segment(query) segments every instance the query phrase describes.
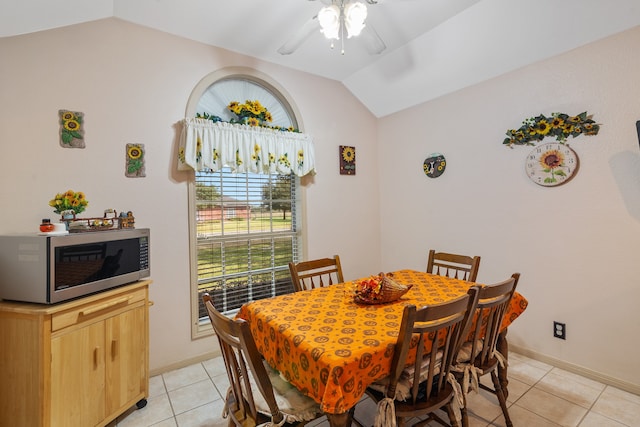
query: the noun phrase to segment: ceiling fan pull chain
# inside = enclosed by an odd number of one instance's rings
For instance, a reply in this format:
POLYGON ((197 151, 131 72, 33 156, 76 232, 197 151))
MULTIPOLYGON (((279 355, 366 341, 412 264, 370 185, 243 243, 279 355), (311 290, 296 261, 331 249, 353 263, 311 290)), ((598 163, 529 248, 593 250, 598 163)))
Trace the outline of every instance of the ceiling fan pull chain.
POLYGON ((344 11, 344 6, 342 6, 341 12, 341 16, 342 26, 341 24, 340 29, 341 35, 340 33, 341 47, 341 55, 345 55, 344 44, 344 33, 345 25, 344 21, 345 19, 343 9, 344 11))

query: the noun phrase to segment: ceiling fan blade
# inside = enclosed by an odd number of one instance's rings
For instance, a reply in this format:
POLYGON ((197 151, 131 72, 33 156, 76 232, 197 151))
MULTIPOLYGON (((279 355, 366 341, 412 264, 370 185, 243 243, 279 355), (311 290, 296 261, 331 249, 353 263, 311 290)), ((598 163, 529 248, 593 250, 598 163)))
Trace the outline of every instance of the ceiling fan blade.
POLYGON ((297 30, 295 34, 284 43, 277 51, 282 55, 287 55, 291 54, 296 51, 299 46, 315 31, 320 31, 320 27, 317 15, 310 19, 301 27, 297 30))
POLYGON ((369 53, 369 54, 373 55, 382 53, 386 49, 386 45, 370 23, 366 23, 360 36, 365 47, 369 53))

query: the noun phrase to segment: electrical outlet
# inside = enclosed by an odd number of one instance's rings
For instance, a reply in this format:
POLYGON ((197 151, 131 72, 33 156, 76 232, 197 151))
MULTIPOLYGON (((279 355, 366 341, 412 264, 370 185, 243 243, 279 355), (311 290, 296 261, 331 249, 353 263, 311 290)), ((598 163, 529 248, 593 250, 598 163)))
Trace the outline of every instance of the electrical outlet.
POLYGON ((555 321, 554 322, 554 333, 553 331, 554 337, 561 339, 566 340, 566 324, 555 321))

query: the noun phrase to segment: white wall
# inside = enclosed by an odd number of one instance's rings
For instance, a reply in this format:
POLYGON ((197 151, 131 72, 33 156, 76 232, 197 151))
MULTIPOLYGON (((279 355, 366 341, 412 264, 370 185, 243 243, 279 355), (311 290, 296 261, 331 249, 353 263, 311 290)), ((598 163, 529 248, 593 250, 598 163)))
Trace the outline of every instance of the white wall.
POLYGON ((236 66, 251 67, 268 75, 286 89, 296 102, 307 132, 314 136, 318 175, 305 183, 307 256, 311 258, 341 254, 346 277, 356 278, 379 270, 379 219, 377 210, 361 208, 378 205, 378 181, 375 119, 341 84, 111 18, 88 23, 0 40, 0 141, 4 164, 0 171, 0 234, 37 231, 41 218, 56 217, 47 203, 56 193, 71 189, 85 192, 90 204, 83 216, 101 216, 104 209, 133 210, 137 227, 151 228, 152 307, 150 321, 151 334, 150 363, 153 372, 202 356, 216 348, 213 338, 191 341, 187 197, 188 173, 175 171, 177 122, 183 118, 190 92, 204 76, 223 67, 236 66), (86 149, 64 149, 58 143, 58 109, 85 112, 86 149), (146 150, 146 178, 125 178, 125 147, 126 143, 143 143, 146 150), (338 145, 352 145, 357 147, 357 176, 339 176, 338 145))
POLYGON ((522 275, 518 289, 530 301, 527 311, 511 326, 509 334, 511 344, 546 360, 559 361, 575 369, 621 383, 636 392, 640 390, 640 373, 634 355, 640 351, 637 332, 640 328, 638 266, 640 251, 640 156, 635 124, 640 118, 640 87, 638 76, 640 68, 640 27, 631 30, 379 120, 379 140, 382 264, 385 271, 403 267, 424 268, 428 248, 482 256, 478 282, 490 283, 502 280, 518 270, 522 275), (580 159, 580 169, 571 182, 556 188, 542 188, 529 180, 524 171, 524 159, 533 147, 506 148, 502 143, 507 129, 518 128, 524 118, 555 112, 577 114, 587 110, 601 126, 600 134, 568 140, 580 159), (445 174, 436 180, 424 176, 422 161, 435 151, 444 154, 448 162, 445 174), (567 341, 552 337, 553 320, 567 323, 567 341))

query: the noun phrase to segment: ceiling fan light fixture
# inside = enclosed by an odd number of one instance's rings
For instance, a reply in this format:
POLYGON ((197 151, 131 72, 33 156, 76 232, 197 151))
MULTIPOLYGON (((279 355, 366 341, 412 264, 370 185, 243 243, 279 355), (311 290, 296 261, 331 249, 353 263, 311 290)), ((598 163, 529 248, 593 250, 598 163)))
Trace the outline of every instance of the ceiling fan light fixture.
POLYGON ((365 4, 358 2, 349 2, 344 7, 344 18, 346 29, 347 27, 348 38, 359 35, 365 26, 365 20, 367 16, 367 9, 365 4))
POLYGON ((327 39, 339 39, 340 25, 340 16, 341 12, 337 5, 333 4, 332 5, 324 7, 318 12, 318 20, 321 27, 321 31, 327 39))

